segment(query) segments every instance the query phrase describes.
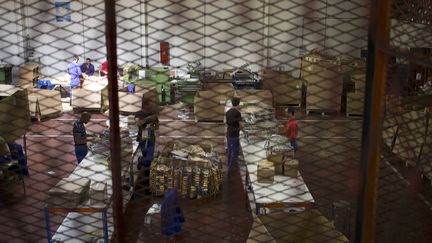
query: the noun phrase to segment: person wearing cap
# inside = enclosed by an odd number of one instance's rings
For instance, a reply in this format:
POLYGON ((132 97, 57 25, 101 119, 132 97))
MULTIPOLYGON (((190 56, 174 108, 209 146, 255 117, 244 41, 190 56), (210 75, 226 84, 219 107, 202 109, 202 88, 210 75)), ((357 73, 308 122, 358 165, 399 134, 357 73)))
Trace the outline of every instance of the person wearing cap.
POLYGON ((75 153, 77 160, 78 165, 83 159, 84 159, 88 152, 87 142, 92 139, 87 135, 85 125, 89 122, 91 118, 91 114, 87 112, 83 112, 80 117, 80 119, 76 120, 73 125, 73 135, 75 147, 75 153))
POLYGON ((236 97, 231 98, 232 107, 226 113, 226 117, 227 131, 226 135, 228 151, 228 159, 227 164, 228 168, 228 172, 231 172, 233 168, 237 162, 239 151, 240 142, 239 137, 239 133, 243 126, 241 121, 242 121, 241 113, 238 109, 240 102, 240 98, 236 97))
POLYGON ((93 76, 94 74, 95 69, 93 63, 92 65, 91 60, 90 58, 86 58, 86 62, 81 65, 81 69, 82 73, 84 73, 89 76, 93 76))

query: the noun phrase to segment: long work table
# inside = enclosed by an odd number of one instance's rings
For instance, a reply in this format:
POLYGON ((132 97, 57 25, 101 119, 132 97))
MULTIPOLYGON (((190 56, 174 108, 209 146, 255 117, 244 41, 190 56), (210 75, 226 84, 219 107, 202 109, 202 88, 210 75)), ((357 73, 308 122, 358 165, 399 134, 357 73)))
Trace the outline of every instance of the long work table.
MULTIPOLYGON (((112 181, 111 170, 107 163, 103 163, 97 158, 98 154, 93 154, 90 150, 88 154, 68 177, 78 179, 85 178, 91 180, 92 182, 107 183, 105 201, 93 202, 89 199, 77 206, 72 208, 68 207, 53 206, 48 204, 45 208, 46 229, 48 242, 76 243, 77 242, 101 242, 108 243, 114 231, 113 224, 112 195, 112 181), (50 213, 65 213, 67 214, 62 223, 57 229, 54 235, 51 234, 50 213)), ((127 166, 127 171, 122 170, 122 179, 131 185, 131 189, 128 191, 123 190, 123 204, 127 205, 133 189, 134 178, 136 178, 136 154, 138 145, 135 141, 132 145, 133 154, 127 166)))
POLYGON ((255 205, 256 205, 256 215, 259 215, 261 208, 272 207, 299 207, 310 208, 315 202, 313 197, 303 179, 303 178, 299 172, 297 177, 291 177, 279 175, 275 175, 272 183, 262 183, 258 182, 258 162, 266 159, 265 141, 249 141, 242 135, 240 142, 244 158, 246 170, 245 176, 245 182, 248 189, 253 192, 255 205))

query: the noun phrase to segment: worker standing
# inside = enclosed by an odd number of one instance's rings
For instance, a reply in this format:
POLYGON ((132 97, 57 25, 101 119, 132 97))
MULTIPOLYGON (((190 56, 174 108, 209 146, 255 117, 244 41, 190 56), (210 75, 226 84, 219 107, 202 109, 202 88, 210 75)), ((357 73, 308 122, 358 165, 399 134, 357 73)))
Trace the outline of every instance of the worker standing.
POLYGON ((70 76, 70 88, 72 92, 72 89, 78 87, 78 86, 82 87, 83 81, 84 79, 83 74, 80 67, 78 63, 79 59, 79 57, 75 55, 73 56, 73 60, 72 62, 68 64, 68 73, 70 76))
POLYGON ((228 159, 227 164, 228 168, 228 172, 231 172, 233 168, 237 162, 239 151, 240 142, 239 137, 240 130, 242 129, 242 119, 240 111, 238 109, 240 102, 240 98, 234 96, 231 101, 232 107, 226 113, 226 117, 227 131, 226 135, 228 151, 228 159))
POLYGON ((75 146, 75 153, 77 160, 78 165, 86 156, 88 152, 87 142, 92 139, 87 134, 85 126, 90 120, 91 118, 91 114, 87 112, 83 112, 81 115, 80 119, 76 120, 73 125, 73 134, 75 146))
POLYGON ((143 97, 142 103, 142 107, 140 111, 135 114, 135 118, 138 129, 137 140, 139 143, 139 148, 141 151, 142 155, 139 160, 137 166, 139 170, 143 173, 143 178, 144 194, 150 194, 149 185, 150 169, 151 163, 153 159, 156 140, 156 131, 159 126, 159 121, 158 117, 160 109, 158 105, 151 100, 143 97))

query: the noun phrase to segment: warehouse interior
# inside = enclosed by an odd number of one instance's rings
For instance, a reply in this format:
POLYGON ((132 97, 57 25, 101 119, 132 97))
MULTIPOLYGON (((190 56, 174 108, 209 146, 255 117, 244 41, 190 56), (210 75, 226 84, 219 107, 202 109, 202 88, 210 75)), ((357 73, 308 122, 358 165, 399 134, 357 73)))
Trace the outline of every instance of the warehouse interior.
POLYGON ((432 132, 431 126, 432 100, 432 2, 408 0, 254 0, 214 1, 116 0, 68 1, 0 0, 0 223, 0 242, 296 242, 432 242, 432 132), (242 117, 232 125, 230 113, 237 110, 242 117), (234 125, 237 135, 230 135, 234 125))

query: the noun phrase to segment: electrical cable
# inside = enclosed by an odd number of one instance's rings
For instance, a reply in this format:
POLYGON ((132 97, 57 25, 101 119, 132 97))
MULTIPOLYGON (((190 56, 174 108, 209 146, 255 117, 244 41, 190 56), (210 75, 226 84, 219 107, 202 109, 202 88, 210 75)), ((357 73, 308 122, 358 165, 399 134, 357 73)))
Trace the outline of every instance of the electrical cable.
POLYGON ((85 41, 85 34, 84 17, 84 5, 83 0, 81 0, 81 6, 82 4, 81 11, 81 16, 82 32, 82 39, 83 51, 84 49, 83 53, 84 59, 86 58, 86 54, 85 41))

